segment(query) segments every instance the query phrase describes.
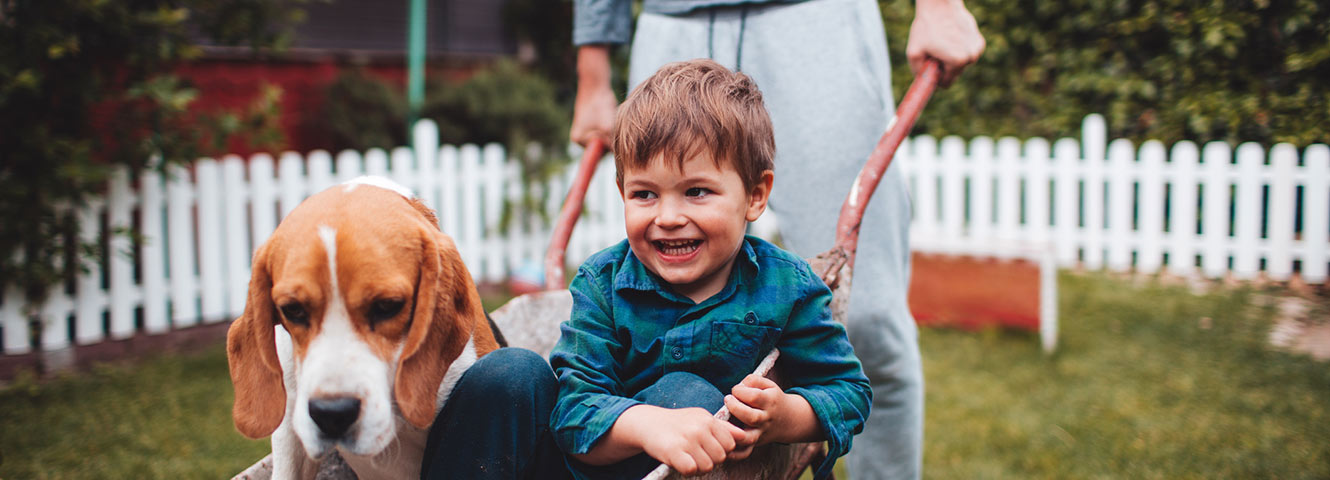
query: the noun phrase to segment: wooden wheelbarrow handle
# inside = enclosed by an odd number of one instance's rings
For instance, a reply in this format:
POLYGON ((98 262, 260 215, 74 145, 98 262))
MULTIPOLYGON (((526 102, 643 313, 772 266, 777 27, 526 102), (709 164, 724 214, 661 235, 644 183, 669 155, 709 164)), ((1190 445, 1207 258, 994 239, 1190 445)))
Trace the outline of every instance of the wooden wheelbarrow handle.
POLYGON ((895 115, 854 181, 842 207, 837 226, 836 244, 829 253, 831 257, 827 268, 822 274, 822 279, 834 290, 840 279, 839 274, 843 266, 853 264, 859 232, 865 209, 875 190, 894 157, 896 150, 910 131, 937 86, 940 73, 940 65, 936 59, 927 59, 898 106, 895 115))
POLYGON ((575 225, 582 212, 585 195, 598 163, 605 153, 606 148, 602 139, 596 138, 590 141, 586 148, 575 177, 560 211, 545 258, 545 290, 557 290, 565 288, 564 265, 566 249, 575 225))

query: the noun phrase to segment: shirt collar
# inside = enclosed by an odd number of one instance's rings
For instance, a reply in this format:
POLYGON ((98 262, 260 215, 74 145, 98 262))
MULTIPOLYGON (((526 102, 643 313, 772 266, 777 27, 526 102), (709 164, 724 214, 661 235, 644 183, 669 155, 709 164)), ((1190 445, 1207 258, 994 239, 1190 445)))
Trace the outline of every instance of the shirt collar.
MULTIPOLYGON (((614 291, 634 290, 654 292, 671 301, 692 304, 692 300, 671 290, 657 275, 647 269, 643 263, 636 257, 634 252, 629 248, 614 278, 613 285, 614 291)), ((735 258, 735 267, 731 271, 730 276, 720 293, 703 303, 710 303, 710 300, 721 300, 729 298, 739 286, 746 285, 751 278, 755 278, 760 271, 757 255, 752 243, 757 238, 746 235, 735 258)))

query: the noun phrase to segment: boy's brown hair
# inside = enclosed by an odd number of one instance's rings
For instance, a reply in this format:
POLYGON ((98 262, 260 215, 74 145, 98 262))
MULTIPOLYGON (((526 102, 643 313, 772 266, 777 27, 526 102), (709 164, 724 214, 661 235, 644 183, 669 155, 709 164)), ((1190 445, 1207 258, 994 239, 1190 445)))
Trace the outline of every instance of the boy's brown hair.
POLYGON ((734 167, 748 190, 759 182, 764 171, 772 170, 775 147, 771 121, 755 82, 745 74, 731 71, 708 58, 666 64, 632 91, 619 109, 612 135, 616 167, 616 180, 622 187, 625 168, 646 168, 657 154, 666 159, 676 159, 681 170, 685 160, 707 150, 719 167, 723 161, 734 167))

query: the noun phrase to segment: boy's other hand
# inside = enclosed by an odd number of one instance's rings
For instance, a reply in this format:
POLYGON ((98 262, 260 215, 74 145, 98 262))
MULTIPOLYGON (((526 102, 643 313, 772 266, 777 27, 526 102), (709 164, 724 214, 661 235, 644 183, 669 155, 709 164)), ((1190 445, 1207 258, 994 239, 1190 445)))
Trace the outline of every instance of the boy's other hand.
POLYGON ((689 475, 708 472, 727 459, 728 454, 747 437, 745 432, 735 425, 716 419, 712 414, 701 408, 672 409, 644 406, 638 406, 629 409, 625 414, 634 413, 632 422, 637 426, 643 451, 652 457, 668 465, 680 474, 689 475))
POLYGON ((792 443, 819 439, 821 431, 811 407, 801 395, 784 393, 777 384, 768 378, 757 375, 748 375, 741 383, 733 387, 731 395, 726 396, 725 403, 733 418, 742 422, 749 427, 747 431, 753 444, 762 444, 775 442, 792 443))

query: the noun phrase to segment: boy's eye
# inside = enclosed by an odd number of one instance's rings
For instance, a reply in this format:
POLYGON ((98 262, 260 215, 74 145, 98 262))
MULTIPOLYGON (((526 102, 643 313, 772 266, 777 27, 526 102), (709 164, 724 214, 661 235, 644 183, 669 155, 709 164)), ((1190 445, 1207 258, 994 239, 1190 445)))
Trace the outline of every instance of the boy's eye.
POLYGON ((630 198, 648 200, 656 198, 655 192, 642 190, 630 192, 630 198))
POLYGON ((686 189, 685 195, 691 197, 699 197, 704 196, 712 192, 708 189, 697 187, 686 189))

